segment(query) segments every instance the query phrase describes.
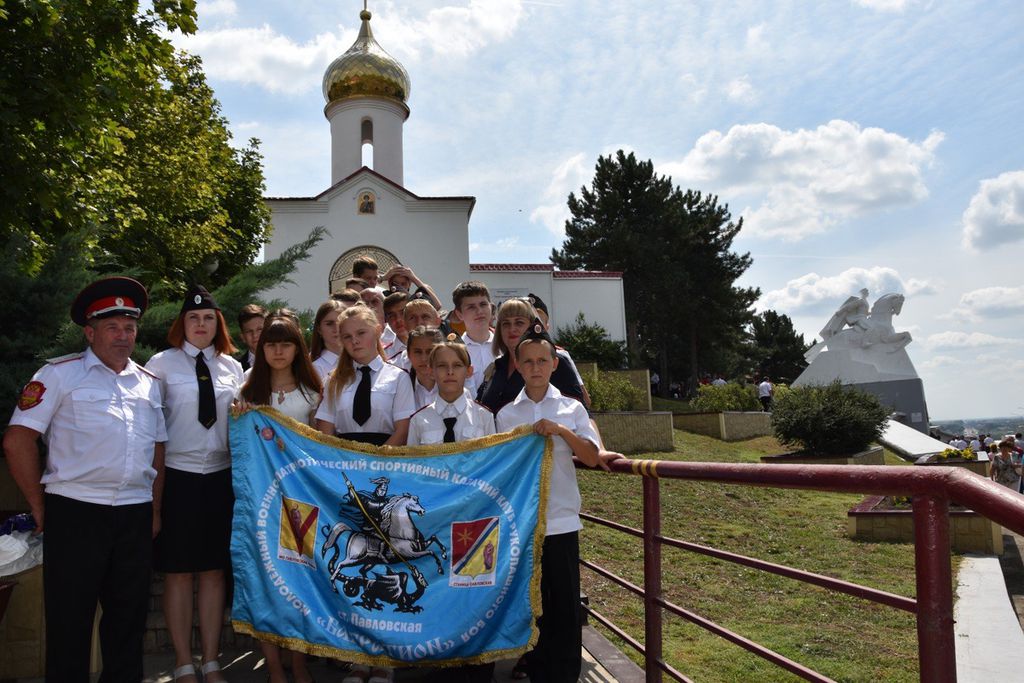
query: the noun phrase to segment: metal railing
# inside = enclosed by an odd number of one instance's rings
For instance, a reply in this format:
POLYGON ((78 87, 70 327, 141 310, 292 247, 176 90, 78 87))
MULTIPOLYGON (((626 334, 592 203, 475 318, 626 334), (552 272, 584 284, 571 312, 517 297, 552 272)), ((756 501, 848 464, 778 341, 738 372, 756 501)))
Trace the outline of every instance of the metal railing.
POLYGON ((662 654, 662 609, 672 613, 723 638, 809 681, 832 681, 828 677, 666 599, 662 592, 661 548, 666 545, 794 579, 916 614, 920 680, 930 683, 953 683, 956 679, 952 582, 950 555, 949 503, 956 502, 1003 526, 1024 534, 1024 497, 965 469, 952 467, 912 467, 703 463, 621 459, 610 464, 613 473, 642 476, 643 504, 643 529, 637 529, 585 513, 580 518, 643 539, 644 559, 644 586, 638 586, 583 558, 580 565, 644 599, 645 642, 641 643, 594 609, 584 606, 590 616, 644 656, 647 683, 660 683, 664 672, 677 681, 690 680, 665 661, 662 654), (661 535, 660 479, 664 478, 753 486, 896 496, 912 496, 917 600, 829 577, 661 535))

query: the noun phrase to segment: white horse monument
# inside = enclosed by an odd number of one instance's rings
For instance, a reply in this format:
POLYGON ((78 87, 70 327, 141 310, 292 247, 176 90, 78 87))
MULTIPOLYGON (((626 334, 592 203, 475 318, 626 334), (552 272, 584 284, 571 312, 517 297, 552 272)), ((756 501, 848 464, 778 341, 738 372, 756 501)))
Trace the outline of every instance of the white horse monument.
POLYGON ((882 403, 893 410, 893 418, 922 432, 927 432, 928 416, 923 385, 905 349, 912 340, 910 332, 896 332, 891 319, 902 311, 904 296, 900 294, 884 294, 869 309, 868 290, 862 289, 859 296, 851 296, 836 312, 820 332, 821 339, 804 356, 810 364, 794 382, 793 386, 828 384, 837 379, 844 385, 852 385, 879 398, 882 403))

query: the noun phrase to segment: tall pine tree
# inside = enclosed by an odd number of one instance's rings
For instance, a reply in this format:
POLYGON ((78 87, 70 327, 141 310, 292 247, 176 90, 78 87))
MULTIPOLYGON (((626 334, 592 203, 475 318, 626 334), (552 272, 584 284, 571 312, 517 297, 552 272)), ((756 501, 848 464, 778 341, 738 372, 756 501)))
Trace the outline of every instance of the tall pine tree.
POLYGON ((739 348, 759 289, 736 287, 735 282, 752 263, 749 254, 732 253, 732 243, 742 227, 742 220, 733 223, 727 206, 718 204, 718 197, 673 187, 671 178, 656 175, 651 161, 642 162, 620 150, 616 154, 598 158, 592 185, 568 196, 571 217, 566 223, 566 238, 561 249, 552 250, 551 261, 561 269, 601 269, 622 271, 627 304, 626 315, 629 350, 634 363, 654 362, 662 378, 661 387, 667 387, 672 377, 684 377, 695 387, 703 359, 725 348, 739 348))

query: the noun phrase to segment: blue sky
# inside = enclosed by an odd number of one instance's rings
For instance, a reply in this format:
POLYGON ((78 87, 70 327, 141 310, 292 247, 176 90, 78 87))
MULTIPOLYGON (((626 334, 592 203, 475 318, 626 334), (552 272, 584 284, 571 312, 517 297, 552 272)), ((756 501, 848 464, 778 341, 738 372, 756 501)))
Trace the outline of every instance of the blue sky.
MULTIPOLYGON (((474 195, 478 201, 469 227, 474 262, 543 262, 562 238, 566 196, 590 180, 597 156, 628 148, 683 187, 716 193, 746 225, 735 246, 755 259, 742 284, 761 287, 760 307, 786 312, 809 341, 844 299, 866 285, 872 298, 899 291, 908 298, 895 326, 915 336, 908 350, 923 380, 933 419, 1024 414, 1024 66, 1024 4, 1014 1, 837 0, 833 1, 608 3, 547 0, 420 0, 408 3, 370 2, 376 40, 404 64, 411 76, 410 117, 405 126, 405 185, 419 195, 474 195)), ((173 41, 200 56, 236 138, 262 140, 269 196, 310 196, 329 186, 329 129, 323 116, 322 75, 329 62, 351 45, 357 30, 361 2, 199 0, 199 33, 173 41)))

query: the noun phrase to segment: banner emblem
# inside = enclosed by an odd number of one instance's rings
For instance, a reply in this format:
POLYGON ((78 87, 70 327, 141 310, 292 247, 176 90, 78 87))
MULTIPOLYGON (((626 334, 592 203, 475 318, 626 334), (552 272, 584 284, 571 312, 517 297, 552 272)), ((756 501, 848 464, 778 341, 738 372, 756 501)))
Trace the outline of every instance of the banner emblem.
POLYGON ((461 587, 490 586, 495 585, 496 559, 500 534, 499 517, 490 517, 479 520, 452 522, 451 527, 452 559, 449 585, 461 587))
POLYGON ((319 511, 319 507, 308 503, 282 496, 281 517, 279 533, 278 554, 278 559, 295 562, 315 569, 314 549, 319 511))

